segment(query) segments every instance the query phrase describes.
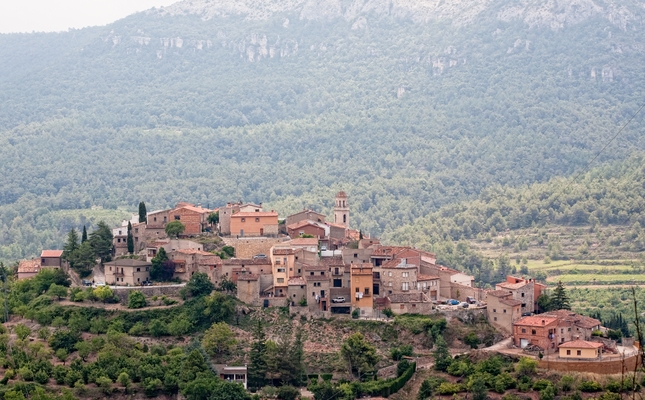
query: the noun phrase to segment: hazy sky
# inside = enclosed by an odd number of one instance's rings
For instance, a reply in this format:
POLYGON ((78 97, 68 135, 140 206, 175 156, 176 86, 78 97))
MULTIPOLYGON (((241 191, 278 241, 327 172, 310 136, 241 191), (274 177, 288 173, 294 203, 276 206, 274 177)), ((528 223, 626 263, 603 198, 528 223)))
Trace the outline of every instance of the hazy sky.
POLYGON ((70 28, 80 28, 88 26, 103 25, 110 23, 133 13, 154 7, 165 6, 175 3, 179 0, 0 0, 0 33, 43 31, 64 31, 70 28))

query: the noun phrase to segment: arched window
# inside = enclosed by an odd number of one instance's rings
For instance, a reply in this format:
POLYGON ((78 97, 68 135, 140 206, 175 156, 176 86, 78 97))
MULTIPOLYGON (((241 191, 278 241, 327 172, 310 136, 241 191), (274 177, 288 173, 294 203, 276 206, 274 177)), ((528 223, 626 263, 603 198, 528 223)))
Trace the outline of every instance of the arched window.
POLYGON ((343 214, 343 223, 344 223, 348 222, 346 221, 347 217, 346 219, 346 214, 343 214))

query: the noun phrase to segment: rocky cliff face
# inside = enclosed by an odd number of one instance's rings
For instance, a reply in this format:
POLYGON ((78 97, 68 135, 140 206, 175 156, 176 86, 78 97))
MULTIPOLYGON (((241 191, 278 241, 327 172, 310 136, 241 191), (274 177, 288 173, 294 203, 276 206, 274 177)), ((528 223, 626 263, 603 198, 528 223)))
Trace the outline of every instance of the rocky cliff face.
POLYGON ((490 12, 502 21, 521 21, 531 27, 546 27, 555 30, 599 17, 605 19, 624 30, 633 25, 641 26, 645 7, 645 1, 641 0, 537 0, 521 0, 502 3, 498 1, 486 0, 305 0, 274 0, 270 1, 244 0, 183 0, 171 6, 153 11, 166 15, 199 15, 202 19, 207 20, 217 17, 242 16, 248 20, 265 20, 277 14, 297 14, 301 19, 314 20, 341 18, 350 21, 365 19, 367 14, 386 15, 398 18, 405 18, 420 23, 436 20, 450 20, 455 26, 467 25, 475 22, 480 15, 490 12))

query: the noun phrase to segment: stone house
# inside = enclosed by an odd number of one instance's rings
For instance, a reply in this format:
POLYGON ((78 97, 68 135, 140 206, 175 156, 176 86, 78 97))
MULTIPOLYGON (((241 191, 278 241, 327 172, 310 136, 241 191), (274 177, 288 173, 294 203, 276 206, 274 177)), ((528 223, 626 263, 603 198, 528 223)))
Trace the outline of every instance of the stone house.
POLYGON ((221 272, 218 277, 220 281, 224 277, 236 283, 239 276, 245 273, 255 275, 272 274, 272 265, 269 258, 264 258, 244 259, 234 258, 232 259, 228 259, 222 260, 222 265, 221 272))
POLYGON ((150 271, 151 263, 132 259, 126 259, 118 259, 104 264, 105 272, 105 279, 107 284, 125 286, 138 286, 143 285, 143 283, 150 280, 150 271))
POLYGON ((527 280, 508 276, 507 281, 496 285, 496 290, 503 290, 512 294, 514 299, 520 301, 522 304, 522 314, 534 313, 534 303, 535 301, 534 296, 535 292, 534 283, 532 279, 527 280))
POLYGON ((575 340, 560 344, 558 347, 559 351, 559 357, 562 358, 583 359, 588 360, 597 359, 601 357, 603 347, 603 343, 580 340, 575 340))
POLYGON ((553 353, 557 351, 557 340, 558 318, 550 317, 539 315, 535 316, 527 316, 516 321, 513 325, 513 337, 515 346, 523 349, 530 345, 539 347, 544 353, 553 353))
POLYGON ((372 317, 374 304, 372 292, 373 280, 373 265, 368 263, 366 264, 350 264, 351 296, 352 309, 358 309, 361 317, 372 317))
POLYGON ((181 222, 185 227, 183 234, 185 236, 198 235, 205 231, 208 225, 208 217, 212 211, 212 210, 182 202, 169 212, 168 222, 177 221, 181 222))
POLYGON ((307 300, 308 306, 310 311, 320 311, 327 312, 330 304, 330 297, 329 299, 330 290, 329 283, 330 285, 329 277, 325 275, 307 275, 303 278, 306 282, 307 300))
POLYGON ((440 280, 438 276, 432 276, 421 274, 417 274, 417 289, 426 294, 428 298, 432 301, 436 301, 438 300, 440 284, 440 280))
POLYGON ((307 298, 308 290, 307 283, 304 278, 300 277, 291 277, 288 281, 288 297, 290 300, 292 305, 298 305, 300 301, 304 298, 308 304, 314 301, 312 298, 307 298))
POLYGON ((418 265, 412 264, 408 264, 406 259, 394 259, 381 265, 380 279, 384 297, 393 294, 400 294, 418 291, 417 286, 418 265))
POLYGON ((299 237, 303 235, 310 235, 317 239, 322 239, 328 236, 329 227, 323 223, 317 222, 310 220, 303 220, 286 226, 288 235, 293 238, 299 237))
POLYGON ((520 319, 522 315, 521 308, 521 302, 514 299, 512 294, 502 290, 497 290, 487 292, 487 314, 489 323, 507 334, 513 334, 513 323, 520 319))
POLYGON ((40 262, 41 268, 62 268, 65 262, 62 260, 63 250, 42 250, 41 255, 41 260, 40 262))
POLYGON ((227 203, 226 206, 219 208, 219 215, 220 231, 223 235, 227 236, 235 233, 231 229, 231 217, 234 213, 245 212, 243 213, 254 212, 262 212, 262 204, 256 205, 258 204, 248 203, 244 204, 240 202, 238 203, 227 203))
POLYGON ((418 314, 428 314, 432 312, 433 308, 432 302, 422 293, 406 293, 404 294, 396 294, 388 295, 386 298, 385 308, 391 309, 393 313, 398 315, 407 313, 418 314))
POLYGON ((287 216, 285 222, 286 226, 292 225, 300 222, 309 220, 310 221, 320 223, 324 223, 326 218, 324 214, 319 213, 310 209, 306 209, 297 213, 287 216))
POLYGON ((18 280, 33 278, 41 270, 40 259, 35 258, 30 260, 23 260, 19 262, 18 269, 18 280))
POLYGON ((288 278, 292 276, 296 276, 295 272, 295 250, 289 247, 278 247, 274 246, 271 251, 270 257, 272 264, 272 268, 274 281, 273 285, 275 289, 274 294, 276 296, 286 296, 288 282, 288 278))
POLYGON ((556 311, 551 311, 541 314, 543 316, 553 317, 558 319, 558 343, 564 343, 577 340, 591 340, 593 331, 600 330, 601 326, 601 321, 590 317, 577 314, 569 310, 558 310, 556 311))
POLYGON ((204 246, 201 244, 194 241, 183 239, 161 239, 148 243, 146 250, 146 257, 147 261, 151 261, 155 257, 159 250, 159 249, 163 247, 167 254, 173 252, 180 250, 195 250, 202 251, 204 246))
POLYGON ((230 216, 230 225, 231 235, 242 237, 249 236, 278 236, 278 213, 274 211, 269 212, 239 212, 235 213, 230 216))
POLYGON ((369 247, 362 249, 358 249, 342 248, 341 252, 344 264, 357 264, 372 263, 371 257, 373 252, 374 252, 374 248, 369 247))
POLYGON ((175 272, 173 277, 184 281, 188 281, 194 273, 199 272, 208 274, 210 278, 213 274, 213 270, 217 269, 221 271, 222 267, 222 260, 216 255, 201 250, 191 249, 181 249, 179 250, 168 252, 168 257, 175 265, 175 272))
POLYGON ((238 277, 237 290, 236 295, 239 300, 249 305, 256 306, 260 306, 260 289, 259 276, 252 274, 246 274, 238 277))
POLYGON ((326 223, 329 227, 329 234, 328 236, 332 239, 345 239, 347 236, 347 229, 344 225, 335 223, 330 223, 328 222, 326 223))

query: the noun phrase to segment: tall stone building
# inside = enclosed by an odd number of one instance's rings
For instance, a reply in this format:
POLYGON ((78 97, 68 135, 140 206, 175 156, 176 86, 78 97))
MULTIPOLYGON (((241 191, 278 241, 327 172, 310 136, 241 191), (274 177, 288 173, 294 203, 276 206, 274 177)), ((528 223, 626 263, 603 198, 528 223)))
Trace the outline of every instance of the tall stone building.
POLYGON ((335 200, 334 213, 334 223, 338 224, 343 225, 346 229, 349 228, 350 217, 349 212, 348 197, 344 191, 340 191, 336 196, 335 200))

